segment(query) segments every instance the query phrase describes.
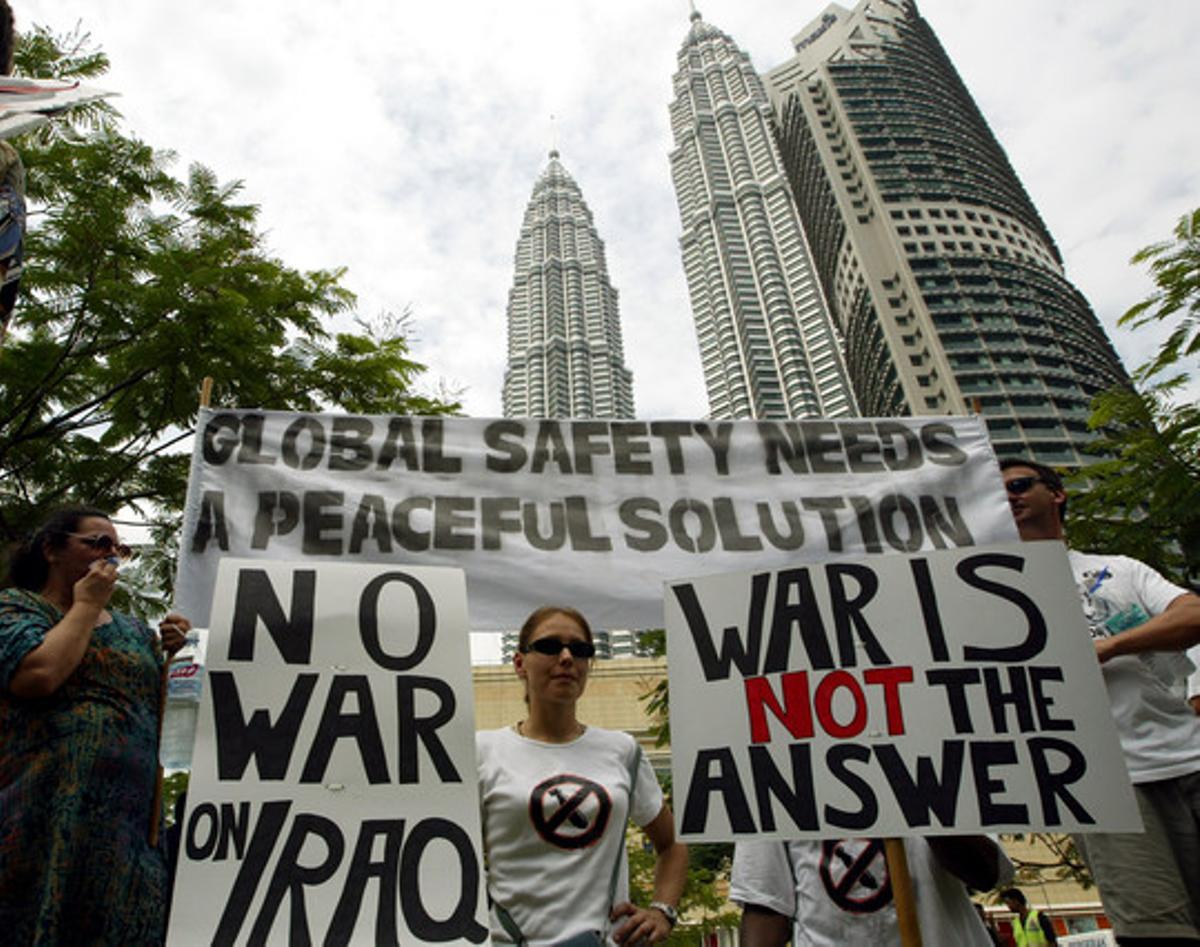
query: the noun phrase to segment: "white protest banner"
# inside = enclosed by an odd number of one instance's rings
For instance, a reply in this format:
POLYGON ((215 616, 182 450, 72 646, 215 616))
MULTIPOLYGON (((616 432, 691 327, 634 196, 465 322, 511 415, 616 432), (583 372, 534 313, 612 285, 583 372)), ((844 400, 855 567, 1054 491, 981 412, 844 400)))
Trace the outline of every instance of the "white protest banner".
POLYGON ((48 78, 40 79, 0 75, 0 140, 11 138, 39 127, 49 121, 48 116, 72 106, 94 101, 115 94, 83 85, 77 81, 48 78))
POLYGON ((1055 541, 861 559, 672 582, 665 591, 675 812, 681 839, 688 842, 844 836, 907 836, 1008 831, 1141 831, 1100 672, 1063 546, 1055 541))
POLYGON ((464 582, 459 570, 224 559, 220 566, 208 646, 208 662, 182 833, 168 940, 170 945, 483 943, 488 936, 474 741, 474 719, 464 582))
POLYGON ((199 413, 175 602, 197 625, 205 625, 217 563, 223 556, 455 566, 467 571, 473 630, 515 629, 532 609, 551 601, 575 605, 600 628, 662 627, 661 581, 679 576, 773 567, 846 555, 953 548, 1017 538, 985 426, 976 417, 778 421, 613 421, 374 417, 205 409, 199 413))

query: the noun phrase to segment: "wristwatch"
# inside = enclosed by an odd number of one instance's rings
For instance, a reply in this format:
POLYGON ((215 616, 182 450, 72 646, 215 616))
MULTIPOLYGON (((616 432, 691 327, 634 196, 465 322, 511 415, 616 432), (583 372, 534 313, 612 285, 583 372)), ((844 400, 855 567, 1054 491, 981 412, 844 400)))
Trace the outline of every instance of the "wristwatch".
POLYGON ((678 921, 678 913, 674 907, 664 902, 654 901, 650 903, 649 908, 657 910, 664 915, 672 929, 675 927, 678 921))

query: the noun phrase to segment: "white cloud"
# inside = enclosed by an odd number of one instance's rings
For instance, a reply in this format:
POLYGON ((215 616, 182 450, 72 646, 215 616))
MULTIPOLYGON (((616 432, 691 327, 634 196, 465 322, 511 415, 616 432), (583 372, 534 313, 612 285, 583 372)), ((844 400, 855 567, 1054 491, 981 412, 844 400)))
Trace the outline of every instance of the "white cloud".
MULTIPOLYGON (((521 214, 554 142, 596 216, 621 304, 625 342, 640 415, 699 416, 707 409, 677 245, 679 225, 666 156, 671 146, 667 112, 676 52, 687 29, 687 7, 677 0, 534 0, 421 4, 360 0, 347 4, 236 0, 191 7, 140 0, 26 0, 18 12, 21 23, 40 22, 65 30, 79 19, 114 61, 109 81, 133 130, 152 144, 213 167, 223 179, 242 178, 276 252, 295 267, 346 266, 364 314, 413 304, 420 338, 418 352, 433 374, 468 385, 466 409, 474 415, 498 414, 505 345, 504 311, 521 214)), ((1147 354, 1148 342, 1112 327, 1121 312, 1148 291, 1149 282, 1126 263, 1136 248, 1167 236, 1175 219, 1198 201, 1200 134, 1191 116, 1200 70, 1189 42, 1200 30, 1200 6, 1187 0, 1162 0, 1150 7, 1129 0, 1071 4, 1057 0, 925 0, 920 5, 1000 139, 1064 253, 1069 275, 1091 300, 1130 366, 1147 354)), ((823 9, 824 0, 700 0, 702 13, 746 48, 761 72, 788 58, 790 37, 823 9)))

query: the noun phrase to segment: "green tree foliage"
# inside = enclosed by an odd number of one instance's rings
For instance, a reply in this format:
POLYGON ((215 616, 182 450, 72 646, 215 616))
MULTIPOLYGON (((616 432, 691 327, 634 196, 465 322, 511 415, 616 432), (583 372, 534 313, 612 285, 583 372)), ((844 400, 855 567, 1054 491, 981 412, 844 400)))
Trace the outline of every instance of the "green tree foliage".
POLYGON ((1140 559, 1176 581, 1200 580, 1200 412, 1194 404, 1180 403, 1170 397, 1184 386, 1184 379, 1178 378, 1144 387, 1124 387, 1107 390, 1095 398, 1089 424, 1102 434, 1093 446, 1107 455, 1072 478, 1085 489, 1073 491, 1067 524, 1071 544, 1078 548, 1122 553, 1140 559))
MULTIPOLYGON (((50 509, 74 501, 114 510, 130 508, 164 522, 166 540, 182 506, 189 458, 182 451, 193 432, 202 377, 214 378, 213 404, 281 409, 416 414, 450 413, 459 406, 416 394, 412 387, 424 368, 410 358, 406 316, 359 321, 357 333, 330 333, 330 317, 351 312, 355 297, 341 285, 343 270, 296 271, 271 255, 257 226, 258 208, 239 199, 240 184, 219 182, 210 170, 195 164, 182 176, 172 171, 173 157, 124 133, 111 107, 88 108, 16 142, 26 166, 30 211, 22 292, 0 359, 0 543, 22 536, 50 509)), ((108 60, 79 36, 60 37, 39 28, 18 43, 18 72, 92 79, 106 71, 108 60)), ((171 565, 159 563, 150 573, 168 579, 171 565)))
POLYGON ((1200 581, 1200 408, 1186 396, 1189 372, 1177 370, 1182 362, 1200 355, 1200 208, 1179 220, 1172 240, 1147 247, 1133 257, 1133 263, 1148 263, 1157 289, 1123 316, 1119 323, 1135 329, 1163 321, 1171 329, 1154 357, 1134 372, 1134 385, 1112 388, 1095 397, 1089 425, 1101 434, 1093 447, 1103 458, 1076 474, 1075 480, 1082 488, 1072 498, 1067 526, 1073 546, 1119 552, 1139 558, 1179 581, 1200 581))
MULTIPOLYGON (((689 868, 684 891, 679 904, 680 922, 667 941, 671 945, 696 944, 700 935, 720 930, 736 929, 741 913, 727 901, 728 880, 732 854, 732 845, 702 845, 689 847, 689 868)), ((653 900, 654 858, 653 848, 638 829, 630 833, 628 844, 630 867, 630 894, 632 902, 645 906, 653 900)))
MULTIPOLYGON (((726 900, 733 850, 732 844, 691 844, 689 848, 688 874, 680 906, 681 922, 667 943, 692 944, 700 934, 738 927, 740 912, 726 900)), ((639 904, 650 902, 653 886, 653 852, 640 832, 632 833, 630 842, 631 892, 639 904)), ((653 723, 650 728, 655 737, 655 746, 670 746, 669 681, 664 675, 651 689, 640 696, 653 723)), ((665 632, 662 628, 640 632, 639 643, 657 657, 666 655, 665 632)), ((670 775, 661 778, 668 803, 673 805, 670 775)))
MULTIPOLYGON (((1020 886, 1033 887, 1049 883, 1068 881, 1077 884, 1084 890, 1094 887, 1094 881, 1071 837, 1060 833, 1028 833, 1004 836, 1005 839, 1028 842, 1028 846, 1017 848, 1012 845, 1006 845, 1006 851, 1013 862, 1015 871, 1014 882, 1020 886)), ((999 903, 999 889, 994 889, 989 900, 999 903)))
POLYGON ((1149 378, 1171 367, 1182 357, 1200 357, 1200 207, 1179 219, 1175 227, 1173 239, 1143 248, 1131 259, 1134 264, 1148 263, 1157 288, 1148 298, 1137 304, 1122 316, 1118 323, 1135 329, 1156 322, 1173 323, 1171 330, 1154 359, 1139 369, 1138 376, 1149 378))

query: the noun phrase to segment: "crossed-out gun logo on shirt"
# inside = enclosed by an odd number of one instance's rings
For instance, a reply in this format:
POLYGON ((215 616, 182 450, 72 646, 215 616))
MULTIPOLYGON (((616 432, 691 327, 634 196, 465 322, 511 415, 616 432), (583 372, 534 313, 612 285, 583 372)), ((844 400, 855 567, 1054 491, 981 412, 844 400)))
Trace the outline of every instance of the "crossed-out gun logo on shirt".
POLYGON ((856 914, 874 913, 892 903, 892 890, 883 841, 879 839, 841 839, 823 841, 819 872, 825 890, 831 901, 841 910, 856 914))
POLYGON ((602 837, 612 811, 612 799, 603 785, 583 777, 567 774, 560 774, 541 781, 530 793, 529 812, 532 825, 542 839, 558 848, 573 850, 589 847, 602 837))

